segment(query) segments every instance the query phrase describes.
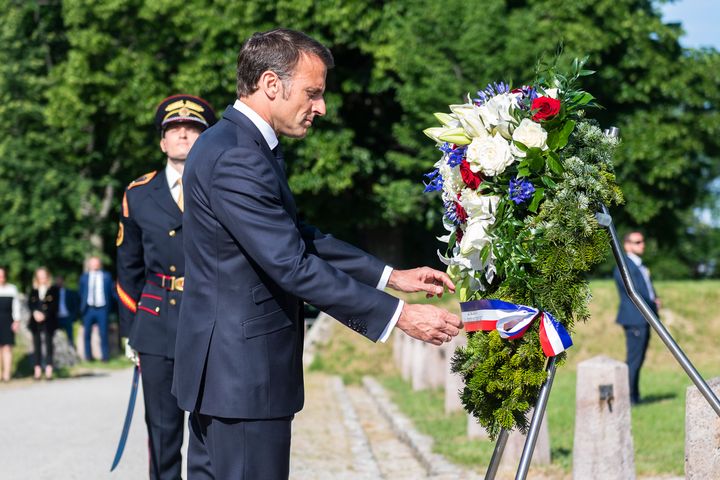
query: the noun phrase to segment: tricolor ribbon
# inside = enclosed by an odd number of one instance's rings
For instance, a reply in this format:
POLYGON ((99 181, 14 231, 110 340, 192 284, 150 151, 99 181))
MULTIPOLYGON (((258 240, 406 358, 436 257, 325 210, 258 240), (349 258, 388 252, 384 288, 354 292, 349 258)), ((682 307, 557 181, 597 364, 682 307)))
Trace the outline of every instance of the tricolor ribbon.
POLYGON ((572 340, 566 329, 549 312, 542 312, 535 308, 511 303, 495 299, 484 299, 461 303, 462 319, 467 332, 497 330, 501 337, 509 340, 521 338, 536 318, 540 317, 541 321, 539 332, 541 346, 546 356, 555 356, 572 346, 572 340))

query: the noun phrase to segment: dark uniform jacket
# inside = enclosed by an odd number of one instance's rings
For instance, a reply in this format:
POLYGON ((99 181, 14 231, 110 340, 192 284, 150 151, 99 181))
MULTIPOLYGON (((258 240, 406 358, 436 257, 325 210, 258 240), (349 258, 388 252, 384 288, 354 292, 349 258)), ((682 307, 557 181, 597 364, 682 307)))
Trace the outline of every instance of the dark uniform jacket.
POLYGON ((379 338, 398 307, 398 299, 376 289, 386 264, 365 252, 298 222, 295 203, 280 163, 255 125, 242 113, 229 106, 221 120, 202 134, 195 143, 186 161, 183 179, 185 206, 183 222, 186 259, 186 286, 178 331, 175 364, 173 390, 182 409, 219 417, 238 418, 277 418, 292 415, 303 406, 302 352, 303 344, 302 299, 314 305, 371 340, 379 338))
MULTIPOLYGON (((642 314, 629 297, 618 268, 614 268, 614 277, 620 300, 616 323, 626 326, 641 326, 646 325, 646 321, 642 314)), ((658 314, 657 306, 655 302, 652 298, 646 282, 639 267, 625 254, 625 261, 627 265, 629 274, 632 280, 636 290, 639 295, 656 315, 658 314)))
POLYGON ((30 319, 27 327, 34 332, 39 330, 52 331, 58 329, 58 320, 57 315, 59 303, 59 291, 57 286, 50 286, 47 290, 45 296, 42 300, 39 297, 39 293, 37 289, 32 289, 28 297, 28 306, 31 313, 30 319), (40 323, 36 322, 32 314, 33 311, 39 311, 45 314, 45 320, 40 323))
POLYGON ((129 338, 130 345, 140 353, 162 355, 174 359, 176 333, 182 292, 182 278, 185 273, 182 234, 182 213, 171 195, 164 170, 147 174, 131 183, 126 190, 123 202, 117 241, 117 291, 120 302, 120 334, 129 338))

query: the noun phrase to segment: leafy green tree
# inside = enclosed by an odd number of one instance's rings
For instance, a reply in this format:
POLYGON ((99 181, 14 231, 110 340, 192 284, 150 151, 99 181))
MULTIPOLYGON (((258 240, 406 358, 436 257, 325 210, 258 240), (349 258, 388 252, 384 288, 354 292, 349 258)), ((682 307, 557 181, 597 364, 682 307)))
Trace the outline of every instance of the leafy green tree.
POLYGON ((155 106, 167 95, 184 92, 201 95, 221 110, 235 98, 235 59, 241 42, 254 32, 282 25, 307 31, 333 49, 337 66, 328 76, 328 114, 303 141, 287 143, 290 179, 303 213, 320 227, 365 245, 398 263, 431 261, 440 217, 432 200, 422 193, 422 176, 439 156, 421 130, 434 124, 432 113, 493 81, 508 80, 517 85, 532 78, 537 60, 551 58, 561 40, 567 57, 590 55, 589 66, 599 72, 584 85, 606 108, 599 118, 603 124, 620 126, 624 141, 617 157, 618 176, 628 202, 616 216, 626 226, 641 226, 666 249, 678 254, 677 239, 690 223, 691 208, 717 173, 720 55, 715 51, 684 50, 678 45, 679 26, 663 24, 651 0, 542 0, 430 1, 308 0, 250 1, 170 0, 0 0, 0 180, 0 261, 27 280, 30 270, 41 263, 66 272, 77 271, 82 257, 95 251, 112 260, 119 205, 124 185, 141 174, 162 167, 164 161, 151 123, 155 106))

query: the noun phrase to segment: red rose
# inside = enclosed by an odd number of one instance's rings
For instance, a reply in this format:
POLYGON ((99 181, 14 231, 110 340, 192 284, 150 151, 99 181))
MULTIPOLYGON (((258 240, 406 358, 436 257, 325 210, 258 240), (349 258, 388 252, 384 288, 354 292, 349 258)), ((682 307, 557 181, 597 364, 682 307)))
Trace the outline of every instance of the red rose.
POLYGON ((459 222, 464 223, 466 222, 468 216, 466 211, 465 210, 459 202, 454 202, 454 203, 456 210, 456 218, 457 218, 459 222))
POLYGON ((462 160, 460 167, 460 171, 463 182, 470 188, 474 190, 481 184, 483 179, 481 175, 478 173, 473 172, 470 168, 469 164, 466 160, 462 160))
POLYGON ((462 240, 464 234, 461 228, 457 228, 456 231, 456 243, 458 243, 459 244, 462 240))
POLYGON ((531 106, 531 110, 536 111, 532 118, 535 121, 545 120, 558 114, 561 107, 561 102, 558 100, 553 98, 541 96, 534 99, 531 106))

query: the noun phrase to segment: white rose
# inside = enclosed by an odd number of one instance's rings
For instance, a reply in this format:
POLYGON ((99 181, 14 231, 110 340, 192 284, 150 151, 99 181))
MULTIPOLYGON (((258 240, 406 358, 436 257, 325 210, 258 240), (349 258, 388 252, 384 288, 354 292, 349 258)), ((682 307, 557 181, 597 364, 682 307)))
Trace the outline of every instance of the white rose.
POLYGON ((462 104, 460 105, 450 105, 451 110, 461 124, 468 136, 472 138, 477 137, 484 137, 489 135, 484 124, 480 116, 479 108, 473 104, 462 104))
POLYGON ((491 242, 491 237, 488 231, 493 222, 483 219, 471 219, 466 226, 464 234, 460 244, 460 253, 466 257, 472 251, 479 251, 491 242))
POLYGON ((484 104, 478 108, 480 116, 487 130, 496 133, 498 132, 506 138, 510 138, 509 132, 511 124, 515 120, 511 112, 518 107, 517 99, 517 95, 510 93, 505 93, 493 97, 484 104))
MULTIPOLYGON (((528 118, 524 118, 519 125, 514 131, 512 137, 513 141, 521 143, 530 148, 540 148, 544 150, 547 149, 547 132, 543 129, 539 123, 534 122, 528 118)), ((525 157, 526 153, 514 147, 513 152, 517 157, 525 157)))
POLYGON ((474 138, 467 149, 466 158, 472 171, 476 173, 480 171, 484 174, 490 176, 495 176, 503 172, 514 160, 508 141, 503 138, 498 132, 492 136, 480 138, 474 138))
POLYGON ((463 208, 467 212, 468 216, 471 220, 480 219, 490 221, 491 225, 495 219, 494 214, 495 214, 500 197, 496 196, 478 194, 477 191, 466 188, 461 192, 460 203, 463 208))
POLYGON ((551 88, 549 89, 544 90, 545 96, 555 99, 559 98, 558 97, 558 89, 556 88, 551 88))

